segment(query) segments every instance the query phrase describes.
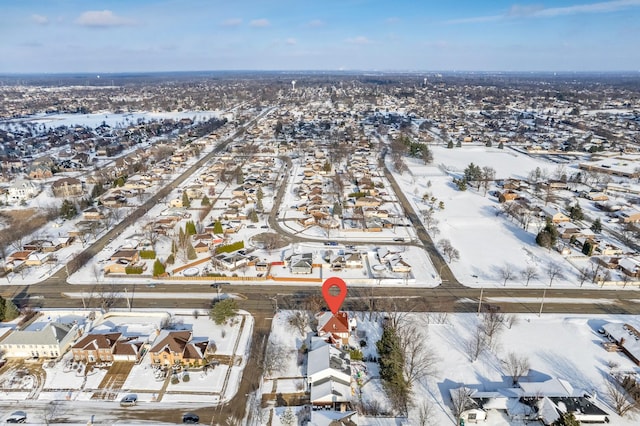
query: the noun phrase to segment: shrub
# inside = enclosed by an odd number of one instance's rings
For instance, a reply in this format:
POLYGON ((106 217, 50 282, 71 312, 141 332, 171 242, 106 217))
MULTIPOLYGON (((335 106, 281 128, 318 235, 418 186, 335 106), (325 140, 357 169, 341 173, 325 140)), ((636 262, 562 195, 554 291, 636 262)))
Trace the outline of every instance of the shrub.
POLYGON ((166 262, 167 264, 171 264, 170 265, 175 263, 175 258, 174 254, 172 254, 168 256, 166 262))
POLYGON ((143 272, 143 267, 141 266, 128 266, 126 267, 125 268, 125 272, 127 275, 132 274, 142 274, 143 272))
POLYGON ((139 254, 142 259, 155 259, 156 257, 156 252, 153 250, 141 250, 139 254))
POLYGON ((216 254, 223 253, 228 253, 239 250, 244 248, 244 242, 245 241, 241 240, 229 244, 223 245, 221 245, 215 248, 215 252, 216 254))

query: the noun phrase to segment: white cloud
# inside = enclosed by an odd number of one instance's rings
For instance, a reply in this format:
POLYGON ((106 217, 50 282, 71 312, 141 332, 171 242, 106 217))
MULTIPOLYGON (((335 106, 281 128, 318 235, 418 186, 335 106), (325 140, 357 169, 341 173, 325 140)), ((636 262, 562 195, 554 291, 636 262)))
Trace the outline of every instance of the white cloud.
POLYGON ((221 25, 229 27, 238 26, 242 24, 243 20, 239 18, 229 18, 231 19, 227 19, 221 23, 223 24, 221 25))
POLYGON ((40 25, 46 25, 50 22, 49 21, 48 17, 42 15, 36 14, 32 14, 31 17, 32 21, 40 25))
POLYGON ((319 19, 315 19, 308 22, 307 25, 309 27, 316 28, 325 26, 326 24, 325 22, 319 19))
POLYGON ((400 22, 400 18, 396 17, 390 17, 385 20, 385 22, 389 24, 395 24, 400 22))
POLYGON ((270 26, 270 24, 269 20, 265 19, 254 19, 256 20, 252 20, 249 25, 252 27, 258 28, 262 28, 270 26))
POLYGON ((370 44, 371 42, 371 40, 364 36, 358 36, 354 38, 350 38, 346 39, 347 42, 353 44, 360 44, 358 45, 370 44))
POLYGON ((449 24, 456 24, 490 22, 506 19, 515 18, 540 18, 584 14, 607 13, 640 6, 640 0, 614 0, 588 4, 579 4, 571 6, 561 7, 552 7, 546 8, 541 5, 512 5, 506 13, 499 15, 492 15, 456 19, 445 21, 449 24))
POLYGON ((130 19, 118 16, 109 10, 104 10, 102 11, 87 11, 82 13, 76 20, 76 24, 89 27, 112 27, 130 25, 134 24, 134 21, 130 19))
POLYGON ((297 40, 294 38, 287 38, 285 41, 286 44, 289 45, 295 45, 297 44, 297 40))

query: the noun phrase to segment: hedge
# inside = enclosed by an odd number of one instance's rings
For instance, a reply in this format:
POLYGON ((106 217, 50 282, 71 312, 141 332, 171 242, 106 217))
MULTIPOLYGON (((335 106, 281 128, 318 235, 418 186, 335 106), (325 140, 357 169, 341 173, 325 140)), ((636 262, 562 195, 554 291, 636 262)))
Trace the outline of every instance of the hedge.
POLYGON ((241 240, 230 244, 218 246, 215 250, 216 253, 228 253, 236 251, 244 248, 244 242, 245 241, 241 240))
POLYGON ((156 252, 153 250, 141 250, 139 254, 142 259, 155 259, 156 257, 156 252))
POLYGON ((125 267, 125 273, 128 274, 142 274, 143 272, 143 267, 141 266, 129 266, 125 267))

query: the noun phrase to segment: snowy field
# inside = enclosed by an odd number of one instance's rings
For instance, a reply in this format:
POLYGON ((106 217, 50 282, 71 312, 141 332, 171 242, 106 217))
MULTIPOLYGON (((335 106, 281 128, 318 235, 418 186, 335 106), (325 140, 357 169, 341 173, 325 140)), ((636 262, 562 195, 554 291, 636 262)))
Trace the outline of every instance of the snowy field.
MULTIPOLYGON (((546 271, 550 263, 560 265, 563 277, 553 278, 552 286, 557 287, 575 288, 579 286, 578 269, 557 252, 545 249, 536 245, 533 226, 527 232, 503 215, 497 215, 501 210, 497 198, 476 190, 459 191, 452 182, 453 177, 459 177, 471 162, 481 167, 490 166, 496 170, 496 178, 526 178, 529 172, 537 167, 553 171, 557 165, 540 159, 536 159, 514 151, 474 146, 450 149, 433 145, 434 163, 426 166, 420 160, 406 159, 410 172, 401 175, 394 173, 395 178, 418 214, 429 207, 421 200, 424 193, 430 193, 444 204, 444 210, 436 210, 435 216, 438 221, 439 232, 433 240, 448 239, 460 254, 460 260, 451 263, 450 267, 458 280, 467 286, 478 287, 499 287, 505 285, 500 269, 509 267, 515 275, 505 283, 509 287, 522 287, 526 284, 521 272, 528 267, 536 268, 538 276, 527 283, 531 287, 548 287, 550 279, 546 271)), ((585 283, 584 287, 595 287, 595 284, 585 283)))
MULTIPOLYGON (((404 320, 418 327, 428 347, 432 349, 436 359, 432 375, 416 384, 414 391, 414 405, 405 424, 418 424, 418 408, 426 399, 431 404, 431 425, 455 425, 449 402, 449 390, 463 385, 483 391, 490 391, 511 386, 511 379, 507 374, 503 361, 509 352, 527 356, 530 366, 529 373, 521 381, 537 382, 553 378, 565 380, 575 389, 595 395, 597 405, 608 413, 612 425, 629 426, 640 424, 640 414, 629 414, 623 418, 616 415, 604 383, 612 372, 640 372, 637 366, 620 352, 607 352, 601 344, 606 340, 596 331, 608 322, 628 323, 640 329, 640 322, 636 316, 612 315, 516 315, 511 327, 503 326, 495 339, 493 347, 482 352, 476 361, 471 361, 467 345, 479 323, 479 317, 475 314, 433 314, 409 314, 404 320)), ((305 366, 299 366, 295 354, 305 339, 288 325, 287 320, 292 311, 280 311, 274 319, 270 341, 285 346, 289 355, 282 370, 266 381, 263 389, 269 390, 276 381, 278 390, 284 392, 294 388, 295 380, 290 378, 304 375, 305 366)), ((377 363, 352 363, 352 365, 366 365, 357 369, 366 373, 361 377, 362 387, 353 384, 363 401, 377 401, 385 411, 390 408, 380 381, 377 363)), ((366 340, 366 346, 362 348, 364 357, 377 356, 375 345, 381 336, 381 319, 374 316, 370 321, 367 313, 356 313, 358 338, 351 338, 351 345, 358 347, 360 340, 366 340)), ((511 421, 498 411, 491 411, 486 426, 504 426, 525 424, 511 421)), ((380 419, 361 418, 359 425, 398 424, 397 422, 380 419)), ((274 425, 280 425, 281 409, 276 412, 274 425)), ((269 413, 267 408, 263 413, 263 417, 269 413)))

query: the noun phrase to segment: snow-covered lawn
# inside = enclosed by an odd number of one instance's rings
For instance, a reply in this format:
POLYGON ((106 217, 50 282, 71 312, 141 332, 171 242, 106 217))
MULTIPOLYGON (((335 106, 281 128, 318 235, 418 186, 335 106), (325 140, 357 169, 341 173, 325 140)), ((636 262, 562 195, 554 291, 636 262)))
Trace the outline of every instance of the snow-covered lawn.
MULTIPOLYGON (((526 178, 529 172, 537 167, 553 171, 557 165, 553 163, 531 157, 509 149, 504 150, 476 146, 451 149, 433 145, 434 163, 427 166, 417 159, 405 159, 410 171, 401 175, 394 173, 395 178, 420 217, 420 211, 428 209, 429 205, 422 201, 423 194, 428 193, 444 203, 444 210, 436 210, 435 217, 438 221, 439 233, 433 238, 436 243, 442 239, 448 239, 459 252, 460 260, 451 262, 450 267, 458 280, 468 286, 482 287, 503 286, 504 281, 501 269, 509 268, 514 275, 507 281, 506 286, 524 287, 525 279, 521 274, 526 267, 534 267, 539 277, 531 279, 528 285, 534 287, 549 287, 550 279, 547 271, 550 264, 556 264, 561 267, 562 277, 556 276, 551 283, 555 287, 575 287, 579 286, 578 270, 559 253, 539 247, 535 241, 536 229, 526 231, 503 214, 497 198, 471 188, 466 191, 459 191, 452 182, 453 177, 459 177, 471 162, 481 167, 488 166, 495 168, 497 179, 516 178, 526 178)), ((584 283, 588 287, 594 284, 584 283)))

